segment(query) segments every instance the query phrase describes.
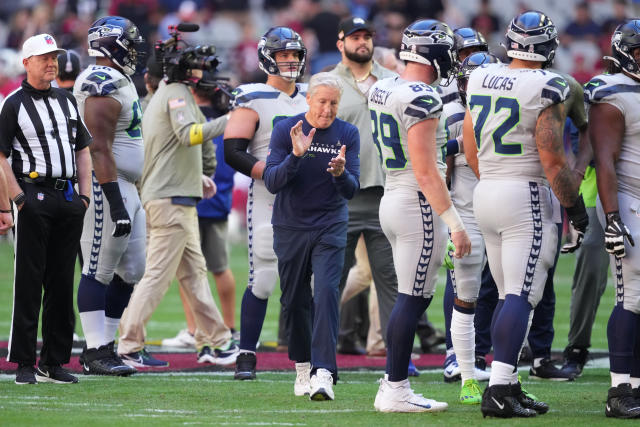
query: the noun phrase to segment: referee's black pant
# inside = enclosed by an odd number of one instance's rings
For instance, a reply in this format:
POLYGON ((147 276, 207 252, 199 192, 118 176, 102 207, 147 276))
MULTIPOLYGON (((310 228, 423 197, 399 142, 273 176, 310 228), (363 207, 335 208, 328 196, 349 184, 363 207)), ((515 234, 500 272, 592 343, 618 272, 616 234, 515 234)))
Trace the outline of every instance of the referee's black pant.
POLYGON ((13 312, 7 360, 11 362, 34 365, 36 361, 36 347, 40 306, 43 301, 42 330, 43 344, 40 355, 40 363, 47 365, 61 365, 69 362, 71 352, 75 322, 73 306, 74 272, 85 210, 84 203, 74 191, 69 202, 65 199, 64 192, 50 187, 19 181, 27 198, 15 221, 15 262, 13 312))

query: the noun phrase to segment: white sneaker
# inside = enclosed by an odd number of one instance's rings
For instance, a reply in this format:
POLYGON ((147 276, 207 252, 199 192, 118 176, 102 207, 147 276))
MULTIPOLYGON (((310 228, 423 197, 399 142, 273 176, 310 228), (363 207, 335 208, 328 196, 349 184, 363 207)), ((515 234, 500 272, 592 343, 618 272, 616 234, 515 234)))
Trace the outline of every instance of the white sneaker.
POLYGON ((384 412, 435 412, 447 410, 448 406, 447 402, 439 402, 432 399, 428 399, 419 394, 414 393, 411 388, 408 380, 404 380, 398 385, 393 385, 387 380, 381 379, 379 389, 374 402, 374 407, 377 411, 384 412))
POLYGON ((476 367, 474 369, 474 376, 477 381, 489 381, 491 375, 490 371, 482 370, 476 367))
POLYGON ((332 388, 333 384, 333 377, 330 371, 320 367, 310 379, 310 400, 320 401, 327 400, 334 400, 334 393, 332 388))
POLYGON ((195 341, 194 337, 189 333, 188 329, 184 329, 179 331, 177 335, 173 338, 163 339, 161 344, 164 346, 172 347, 191 348, 195 348, 195 341))
POLYGON ((310 376, 311 366, 310 362, 305 362, 301 363, 295 363, 296 371, 296 379, 294 385, 294 392, 295 396, 302 396, 310 394, 310 376))
POLYGON ((455 353, 452 353, 446 357, 444 364, 444 368, 443 373, 445 383, 446 382, 453 382, 461 380, 461 373, 460 368, 457 361, 455 353))

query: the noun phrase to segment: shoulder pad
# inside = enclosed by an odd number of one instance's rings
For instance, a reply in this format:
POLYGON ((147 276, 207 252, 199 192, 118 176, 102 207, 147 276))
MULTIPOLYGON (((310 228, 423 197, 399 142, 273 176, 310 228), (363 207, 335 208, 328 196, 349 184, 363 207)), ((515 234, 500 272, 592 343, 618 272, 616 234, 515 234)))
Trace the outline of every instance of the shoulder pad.
POLYGON ((593 78, 584 85, 584 100, 588 103, 596 103, 605 98, 614 95, 624 93, 640 93, 640 84, 630 84, 621 82, 619 79, 613 79, 613 76, 601 75, 593 78))
POLYGON ((113 76, 105 70, 100 70, 92 72, 83 78, 80 91, 88 93, 89 96, 106 96, 115 92, 121 87, 127 86, 128 82, 126 78, 121 76, 113 76))
POLYGON ((544 85, 541 93, 541 97, 549 99, 555 104, 561 103, 565 101, 568 97, 570 93, 570 89, 569 85, 565 79, 560 76, 556 75, 550 79, 548 79, 544 85))
POLYGON ((435 91, 430 92, 425 92, 416 96, 410 101, 407 104, 404 114, 419 118, 426 118, 426 117, 442 110, 443 104, 440 98, 435 91))

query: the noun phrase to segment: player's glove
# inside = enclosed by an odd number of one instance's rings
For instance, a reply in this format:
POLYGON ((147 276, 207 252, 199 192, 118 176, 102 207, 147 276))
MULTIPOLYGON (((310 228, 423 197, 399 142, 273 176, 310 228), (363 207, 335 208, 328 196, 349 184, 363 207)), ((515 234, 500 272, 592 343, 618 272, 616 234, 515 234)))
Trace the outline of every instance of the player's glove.
POLYGON ((443 261, 443 265, 449 270, 453 270, 454 268, 453 259, 452 259, 455 252, 455 246, 452 241, 448 238, 446 252, 443 261))
POLYGON ((614 211, 606 214, 606 218, 607 224, 605 230, 605 249, 610 253, 614 255, 618 258, 623 258, 625 255, 625 250, 624 239, 626 237, 630 245, 634 247, 634 241, 629 230, 622 221, 618 211, 614 211))
POLYGON ((110 206, 110 214, 114 227, 112 234, 113 237, 119 237, 128 235, 131 231, 131 221, 128 213, 125 207, 117 181, 101 184, 101 186, 110 206))
POLYGON ((563 246, 562 253, 573 252, 579 248, 584 238, 584 234, 586 231, 589 221, 582 195, 579 195, 573 207, 565 208, 570 222, 575 231, 576 235, 575 240, 571 246, 567 247, 567 245, 563 246))

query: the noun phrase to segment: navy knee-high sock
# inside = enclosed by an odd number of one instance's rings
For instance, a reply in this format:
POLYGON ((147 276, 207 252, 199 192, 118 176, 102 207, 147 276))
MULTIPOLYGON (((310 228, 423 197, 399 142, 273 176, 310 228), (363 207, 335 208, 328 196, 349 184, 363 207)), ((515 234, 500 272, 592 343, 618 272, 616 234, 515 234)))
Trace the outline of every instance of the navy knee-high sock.
POLYGON ((408 368, 418 319, 427 308, 431 302, 431 298, 417 297, 399 293, 390 317, 387 330, 387 342, 393 346, 391 354, 387 353, 387 372, 389 375, 389 381, 402 381, 408 377, 408 368), (393 336, 393 340, 389 339, 393 336))
POLYGON ((445 328, 446 341, 445 345, 447 350, 451 349, 453 346, 451 338, 451 321, 455 295, 453 287, 452 273, 449 269, 447 272, 447 277, 443 301, 445 328))
POLYGON ((133 291, 133 285, 126 282, 119 276, 115 274, 106 291, 105 300, 105 315, 110 318, 116 319, 120 319, 124 311, 127 306, 133 291))
POLYGON ((528 324, 529 314, 532 308, 525 296, 506 295, 505 301, 498 315, 495 319, 492 331, 492 338, 494 346, 494 360, 515 366, 526 334, 528 324))
POLYGON ((624 309, 620 302, 614 308, 608 322, 607 331, 610 365, 610 371, 616 373, 631 373, 633 361, 633 353, 638 330, 638 315, 628 310, 624 309), (635 340, 631 338, 635 336, 635 340))
POLYGON ((495 307, 492 317, 490 327, 491 338, 492 344, 494 341, 493 332, 495 325, 497 319, 504 304, 504 299, 499 299, 495 307))
POLYGON ((107 286, 93 278, 83 274, 78 285, 77 298, 78 311, 81 313, 85 312, 105 310, 107 286))
POLYGON ((635 342, 634 347, 633 358, 631 370, 631 377, 640 378, 640 338, 638 335, 640 332, 640 315, 636 314, 636 327, 635 342))
POLYGON ((253 294, 251 289, 248 286, 244 294, 241 305, 240 345, 240 349, 255 352, 261 332, 266 314, 268 300, 258 298, 253 294))

